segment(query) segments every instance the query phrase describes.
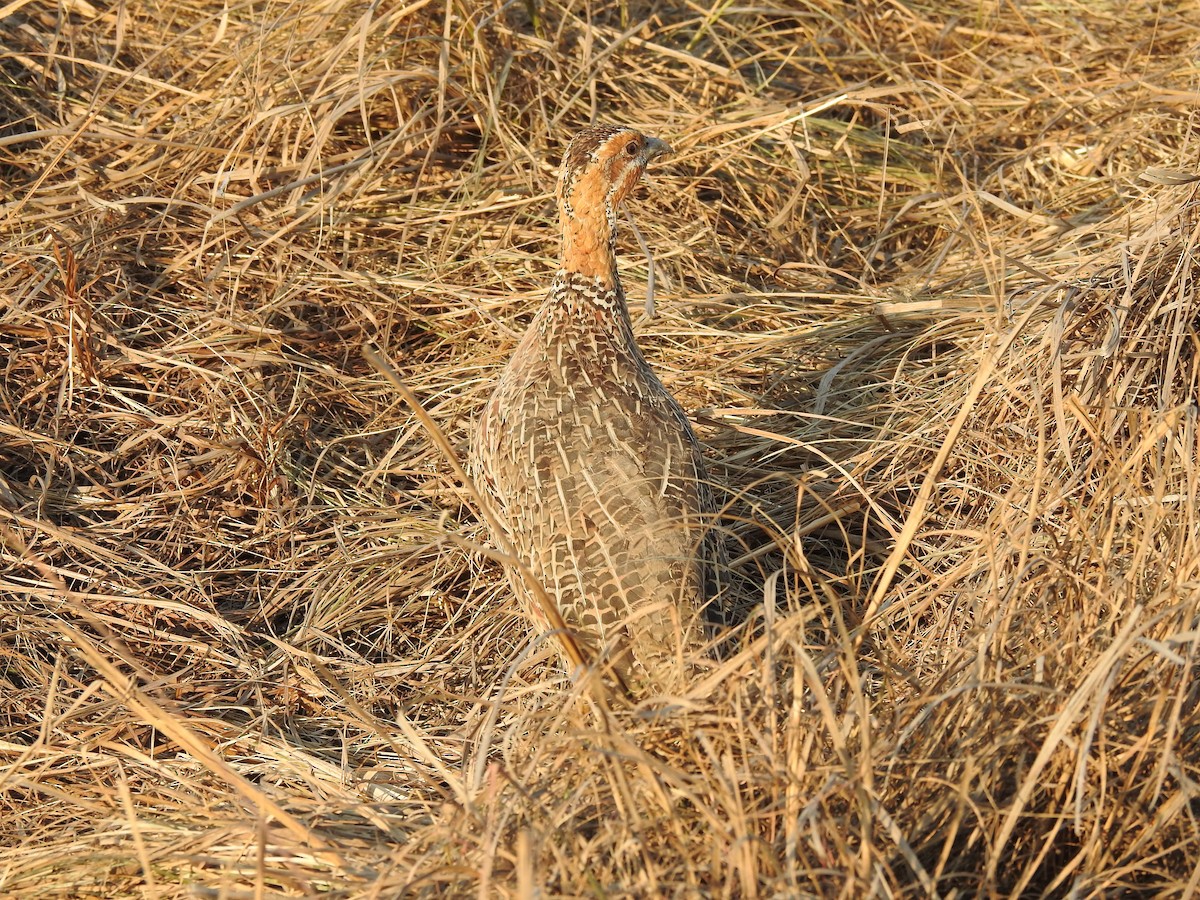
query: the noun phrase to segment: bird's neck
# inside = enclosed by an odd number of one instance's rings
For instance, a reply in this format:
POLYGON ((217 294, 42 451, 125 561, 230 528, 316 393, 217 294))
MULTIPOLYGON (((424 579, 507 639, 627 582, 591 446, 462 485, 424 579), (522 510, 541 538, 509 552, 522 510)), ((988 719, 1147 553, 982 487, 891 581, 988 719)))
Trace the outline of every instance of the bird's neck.
POLYGON ((574 335, 571 339, 577 353, 586 352, 586 347, 621 347, 627 355, 641 358, 634 339, 631 317, 621 286, 614 279, 610 282, 601 277, 561 269, 556 273, 547 301, 540 312, 538 325, 534 328, 545 340, 562 341, 565 334, 574 335))
POLYGON ((604 287, 611 290, 619 289, 615 252, 616 244, 616 231, 615 212, 607 202, 584 208, 578 208, 563 215, 562 271, 595 279, 604 287))

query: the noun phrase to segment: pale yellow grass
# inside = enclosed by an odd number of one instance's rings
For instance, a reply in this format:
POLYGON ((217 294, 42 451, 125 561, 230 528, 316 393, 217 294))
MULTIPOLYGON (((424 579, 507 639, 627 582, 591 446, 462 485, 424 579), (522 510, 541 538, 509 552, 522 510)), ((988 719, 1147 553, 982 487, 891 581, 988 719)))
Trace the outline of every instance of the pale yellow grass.
MULTIPOLYGON (((0 894, 17 897, 774 896, 1196 896, 1200 889, 1200 530, 1196 510, 1200 356, 1196 195, 1199 14, 1174 3, 787 3, 495 2, 98 4, 33 0, 0 6, 0 894), (634 317, 647 356, 696 419, 727 503, 724 518, 745 613, 734 652, 668 714, 604 707, 568 680, 518 617, 478 515, 415 412, 361 355, 376 344, 460 455, 471 419, 546 288, 557 252, 552 191, 558 155, 572 131, 594 119, 630 123, 668 139, 678 150, 632 206, 657 270, 657 318, 634 317)), ((633 235, 621 235, 629 295, 642 297, 649 269, 633 235)))

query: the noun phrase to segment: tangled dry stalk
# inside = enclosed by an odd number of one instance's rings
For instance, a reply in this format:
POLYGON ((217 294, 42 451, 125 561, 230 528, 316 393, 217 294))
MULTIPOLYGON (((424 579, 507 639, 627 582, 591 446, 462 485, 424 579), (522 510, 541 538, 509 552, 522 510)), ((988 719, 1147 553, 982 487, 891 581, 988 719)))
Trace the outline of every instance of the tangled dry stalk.
MULTIPOLYGON (((1200 535, 1198 503, 1197 15, 1189 4, 836 2, 682 5, 596 0, 110 4, 21 0, 0 6, 0 893, 18 897, 509 896, 1195 896, 1200 890, 1200 535), (548 283, 557 250, 551 193, 558 152, 573 129, 596 118, 641 126, 676 145, 634 213, 657 262, 659 317, 637 323, 647 355, 698 422, 729 500, 724 520, 750 612, 737 651, 669 715, 599 711, 528 639, 447 461, 360 348, 376 343, 456 446, 548 283)), ((626 234, 625 282, 637 296, 648 268, 626 234)))

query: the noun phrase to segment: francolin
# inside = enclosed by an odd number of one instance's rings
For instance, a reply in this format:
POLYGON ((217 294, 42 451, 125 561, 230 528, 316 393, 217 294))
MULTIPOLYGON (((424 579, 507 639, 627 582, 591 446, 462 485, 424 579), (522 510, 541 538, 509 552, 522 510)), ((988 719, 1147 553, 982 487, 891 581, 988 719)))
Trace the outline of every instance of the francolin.
MULTIPOLYGON (((562 230, 562 261, 545 302, 507 364, 480 419, 471 450, 471 466, 513 548, 550 599, 586 656, 638 695, 682 691, 707 640, 706 607, 715 595, 717 541, 710 529, 714 506, 699 445, 683 410, 649 366, 636 343, 616 264, 616 215, 652 160, 671 150, 665 142, 629 128, 603 125, 584 129, 569 143, 557 191, 562 230)), ((509 579, 525 613, 542 632, 551 628, 543 603, 511 566, 509 579)))

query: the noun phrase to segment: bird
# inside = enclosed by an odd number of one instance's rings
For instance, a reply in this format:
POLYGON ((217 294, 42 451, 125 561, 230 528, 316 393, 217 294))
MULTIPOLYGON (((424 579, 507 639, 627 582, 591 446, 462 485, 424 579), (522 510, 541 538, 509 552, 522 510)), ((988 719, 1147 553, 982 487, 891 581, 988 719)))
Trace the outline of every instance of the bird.
MULTIPOLYGON (((624 126, 596 125, 577 132, 566 149, 556 192, 562 233, 561 261, 545 300, 503 370, 475 426, 467 467, 493 508, 493 524, 526 567, 525 575, 509 566, 509 581, 526 617, 540 633, 556 630, 543 598, 549 598, 583 657, 634 695, 679 693, 687 688, 712 636, 721 552, 711 526, 716 508, 701 449, 684 410, 649 366, 637 344, 617 268, 616 216, 651 162, 673 151, 665 141, 624 126), (545 593, 542 600, 528 582, 531 576, 545 593)), ((568 667, 580 661, 562 650, 568 667)))

